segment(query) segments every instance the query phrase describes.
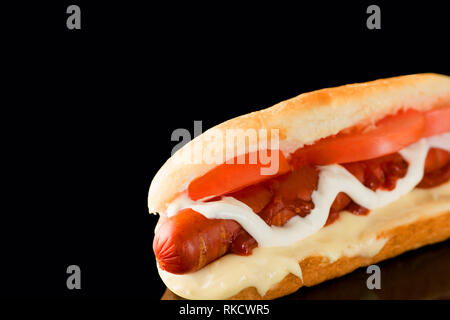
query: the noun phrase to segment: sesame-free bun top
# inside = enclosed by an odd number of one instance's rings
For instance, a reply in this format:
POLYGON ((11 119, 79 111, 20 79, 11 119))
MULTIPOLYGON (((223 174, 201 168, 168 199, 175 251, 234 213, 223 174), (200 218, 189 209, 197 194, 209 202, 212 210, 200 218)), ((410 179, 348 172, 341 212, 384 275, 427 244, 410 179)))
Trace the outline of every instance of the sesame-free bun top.
POLYGON ((154 213, 163 213, 166 209, 169 202, 186 189, 190 181, 204 174, 216 166, 216 163, 207 163, 203 160, 190 164, 187 158, 189 154, 186 150, 201 141, 202 145, 202 153, 213 156, 219 153, 225 155, 236 148, 237 140, 230 144, 223 144, 221 150, 212 138, 205 139, 212 130, 222 132, 224 136, 227 129, 256 129, 279 130, 279 146, 286 157, 295 150, 305 145, 311 144, 320 139, 337 133, 344 129, 357 125, 368 125, 375 122, 388 115, 407 109, 414 109, 422 111, 443 106, 450 106, 450 76, 430 73, 401 76, 362 83, 352 84, 305 93, 277 104, 269 108, 240 116, 224 122, 206 131, 184 146, 165 162, 155 176, 151 183, 148 197, 149 212, 154 213))

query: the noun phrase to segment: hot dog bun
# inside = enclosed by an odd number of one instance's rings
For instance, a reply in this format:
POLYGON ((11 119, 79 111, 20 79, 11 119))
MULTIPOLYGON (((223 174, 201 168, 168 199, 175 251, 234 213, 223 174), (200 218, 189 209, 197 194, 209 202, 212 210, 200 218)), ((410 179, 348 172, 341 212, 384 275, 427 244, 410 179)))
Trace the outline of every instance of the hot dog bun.
MULTIPOLYGON (((272 107, 235 118, 227 121, 212 128, 224 132, 228 129, 279 129, 281 150, 287 154, 306 144, 311 144, 320 139, 337 133, 342 130, 358 124, 367 125, 396 112, 403 109, 425 110, 450 103, 450 77, 443 75, 429 73, 403 76, 319 90, 303 94, 280 103, 272 107)), ((216 166, 216 164, 199 163, 187 164, 183 162, 185 154, 183 150, 204 137, 205 133, 186 145, 165 163, 155 176, 151 184, 148 196, 148 206, 151 213, 162 213, 167 208, 167 204, 179 193, 185 190, 188 183, 193 179, 204 174, 216 166)), ((217 147, 213 141, 202 141, 203 153, 214 154, 218 152, 217 147)), ((235 144, 227 147, 236 148, 235 144)))
MULTIPOLYGON (((257 248, 250 257, 227 255, 194 273, 178 276, 159 270, 162 279, 172 291, 187 298, 200 299, 216 298, 255 299, 271 299, 291 293, 304 285, 309 286, 349 272, 360 266, 367 265, 394 256, 411 249, 446 239, 450 236, 450 193, 448 184, 428 190, 413 190, 408 196, 409 202, 401 199, 384 208, 377 209, 367 217, 357 217, 349 214, 332 225, 301 241, 305 245, 310 241, 314 241, 310 247, 320 248, 313 252, 301 247, 279 249, 290 253, 280 258, 296 256, 295 265, 300 264, 303 277, 288 272, 271 275, 278 281, 272 281, 270 287, 262 289, 244 285, 246 280, 232 278, 230 270, 239 263, 247 268, 254 266, 263 268, 253 274, 246 272, 245 277, 260 277, 267 257, 278 257, 272 248, 257 248), (213 296, 210 291, 200 292, 188 283, 202 284, 206 273, 210 279, 221 278, 219 282, 229 284, 226 289, 222 288, 213 296), (332 253, 321 251, 331 238, 341 240, 332 253), (394 214, 387 219, 383 211, 395 206, 400 213, 394 214), (347 219, 362 219, 346 224, 347 219)), ((321 90, 304 94, 261 111, 251 113, 225 122, 211 129, 223 132, 228 129, 278 129, 280 136, 280 149, 287 156, 296 149, 356 125, 367 126, 389 115, 405 109, 415 109, 421 111, 450 105, 450 77, 436 74, 417 74, 321 90)), ((168 203, 185 190, 190 181, 214 168, 218 164, 196 163, 183 163, 183 150, 202 140, 203 153, 213 154, 221 152, 225 153, 237 145, 225 145, 223 150, 217 150, 217 145, 205 139, 203 134, 181 149, 163 165, 151 183, 148 200, 150 212, 162 214, 160 221, 166 219, 164 215, 168 203)))

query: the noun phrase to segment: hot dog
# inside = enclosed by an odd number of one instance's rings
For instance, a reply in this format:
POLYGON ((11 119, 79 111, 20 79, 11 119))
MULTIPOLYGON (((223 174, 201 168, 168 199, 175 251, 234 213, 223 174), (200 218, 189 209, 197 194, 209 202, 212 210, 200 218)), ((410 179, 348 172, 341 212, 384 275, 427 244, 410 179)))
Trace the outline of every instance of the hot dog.
MULTIPOLYGON (((249 255, 257 243, 236 221, 219 219, 207 219, 200 214, 190 209, 184 209, 178 214, 166 220, 155 233, 153 248, 157 260, 161 269, 176 274, 194 272, 227 253, 249 255)), ((260 185, 248 187, 230 195, 250 206, 255 214, 259 214, 268 225, 282 226, 296 215, 303 217, 310 213, 312 207, 311 196, 312 192, 317 189, 318 173, 313 167, 303 167, 272 181, 271 185, 260 185)), ((366 161, 351 163, 344 165, 347 169, 365 185, 373 190, 381 188, 390 190, 394 187, 397 180, 405 175, 407 164, 398 153, 366 161)), ((432 188, 450 179, 450 153, 444 150, 433 148, 428 152, 424 170, 426 174, 418 186, 424 188, 432 188)), ((346 194, 341 192, 337 196, 331 207, 326 225, 333 223, 339 216, 339 212, 346 208, 352 213, 359 214, 368 212, 353 202, 346 194)))
MULTIPOLYGON (((239 149, 236 140, 230 145, 199 137, 183 148, 167 161, 152 181, 149 194, 149 209, 162 215, 155 232, 153 247, 160 274, 167 286, 185 298, 272 298, 287 294, 303 285, 313 285, 327 279, 350 271, 358 265, 369 264, 410 249, 450 237, 450 219, 445 214, 449 203, 450 157, 450 77, 433 74, 418 74, 322 90, 299 96, 268 109, 233 119, 213 128, 224 137, 227 129, 254 130, 279 130, 279 143, 270 142, 268 154, 278 155, 279 165, 268 174, 259 173, 263 162, 250 165, 224 162, 216 163, 206 162, 194 163, 176 161, 187 157, 183 150, 196 142, 202 142, 202 154, 213 155, 239 149), (337 268, 330 267, 333 259, 343 260, 345 256, 357 258, 337 268), (313 257, 325 259, 324 263, 307 262, 313 257), (414 228, 422 232, 403 231, 394 227, 414 228), (398 240, 406 234, 412 235, 410 240, 398 240), (429 205, 434 208, 427 214, 429 205)), ((259 152, 265 151, 260 143, 259 152)))
POLYGON ((240 225, 236 222, 231 220, 215 219, 207 219, 202 215, 190 209, 184 209, 175 216, 168 219, 159 227, 154 239, 153 246, 156 257, 160 267, 173 273, 180 274, 196 271, 212 261, 228 252, 231 244, 231 240, 236 236, 241 229, 240 225))

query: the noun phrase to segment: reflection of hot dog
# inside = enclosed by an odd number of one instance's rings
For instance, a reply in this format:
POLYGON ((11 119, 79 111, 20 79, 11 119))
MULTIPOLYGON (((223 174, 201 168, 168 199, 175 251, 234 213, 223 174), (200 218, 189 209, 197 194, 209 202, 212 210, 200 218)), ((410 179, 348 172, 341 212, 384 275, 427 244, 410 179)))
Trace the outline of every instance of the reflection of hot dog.
MULTIPOLYGON (((311 285, 414 248, 450 237, 450 217, 445 216, 448 205, 450 169, 450 80, 446 75, 423 74, 395 78, 323 90, 303 95, 268 109, 231 120, 213 128, 223 135, 229 129, 279 130, 280 140, 268 154, 277 157, 277 165, 269 164, 272 169, 269 175, 261 174, 262 163, 250 164, 201 162, 192 164, 169 159, 153 180, 149 194, 149 210, 161 213, 153 246, 161 277, 169 288, 185 298, 274 298, 291 292, 302 285, 311 285), (354 214, 342 214, 343 210, 354 214)), ((200 136, 196 141, 202 141, 202 153, 207 155, 228 154, 229 148, 238 149, 236 144, 217 144, 200 136)), ((174 157, 181 156, 181 160, 187 160, 181 149, 174 157)))
MULTIPOLYGON (((162 223, 156 232, 153 247, 158 263, 162 269, 175 274, 182 274, 196 271, 225 254, 229 252, 237 254, 250 254, 256 243, 252 237, 235 221, 219 219, 207 219, 200 214, 190 209, 186 209, 162 223)), ((248 205, 270 225, 282 226, 291 218, 298 214, 303 217, 310 212, 312 204, 311 199, 311 194, 317 187, 318 174, 316 170, 310 167, 304 167, 276 180, 277 187, 251 186, 231 195, 248 205)), ((382 187, 386 189, 395 187, 395 181, 403 176, 406 170, 401 157, 397 154, 372 160, 346 164, 345 167, 363 183, 374 190, 382 187)), ((431 188, 449 179, 450 171, 450 157, 448 151, 432 148, 428 153, 424 170, 426 174, 418 186, 431 188)), ((351 204, 351 199, 344 193, 339 193, 331 207, 327 225, 335 221, 338 217, 340 212, 351 204)), ((360 213, 360 207, 354 204, 349 208, 351 212, 360 213)))

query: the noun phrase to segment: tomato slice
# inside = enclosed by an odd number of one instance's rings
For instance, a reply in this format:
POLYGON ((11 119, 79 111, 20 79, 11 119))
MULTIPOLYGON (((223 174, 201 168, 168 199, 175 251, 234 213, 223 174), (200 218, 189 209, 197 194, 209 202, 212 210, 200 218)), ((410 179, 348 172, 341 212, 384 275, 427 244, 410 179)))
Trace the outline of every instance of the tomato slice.
POLYGON ((426 125, 424 136, 427 137, 439 134, 441 133, 450 132, 450 107, 445 108, 441 108, 428 111, 424 113, 426 125))
POLYGON ((260 161, 259 152, 256 156, 257 161, 253 165, 249 160, 251 154, 247 154, 245 163, 241 164, 237 163, 237 156, 234 160, 234 163, 226 163, 219 165, 204 175, 193 180, 188 187, 188 196, 193 200, 198 200, 207 197, 214 196, 218 196, 236 191, 245 187, 256 183, 290 171, 290 167, 288 162, 281 151, 277 150, 267 150, 267 155, 271 158, 272 152, 278 152, 278 169, 273 175, 265 175, 261 174, 261 169, 270 167, 271 164, 264 164, 260 161))
MULTIPOLYGON (((313 144, 300 149, 291 154, 290 162, 293 168, 299 168, 309 165, 325 165, 339 163, 343 164, 376 158, 396 152, 417 141, 422 138, 450 131, 450 108, 441 108, 422 113, 414 110, 410 110, 382 119, 371 129, 360 132, 344 133, 322 139, 313 144)), ((196 200, 212 196, 218 196, 236 191, 273 177, 290 171, 290 165, 279 149, 279 168, 274 175, 261 175, 261 168, 268 167, 258 160, 256 164, 249 164, 247 160, 245 164, 223 164, 208 172, 204 175, 193 180, 188 187, 188 194, 191 199, 196 200)))
POLYGON ((425 122, 423 114, 414 110, 408 110, 408 111, 384 118, 375 125, 373 129, 357 133, 341 134, 323 139, 318 141, 312 145, 302 148, 294 152, 291 157, 291 163, 294 168, 300 167, 308 164, 313 165, 325 165, 339 163, 345 163, 365 160, 383 156, 398 151, 422 138, 425 131, 425 122))

